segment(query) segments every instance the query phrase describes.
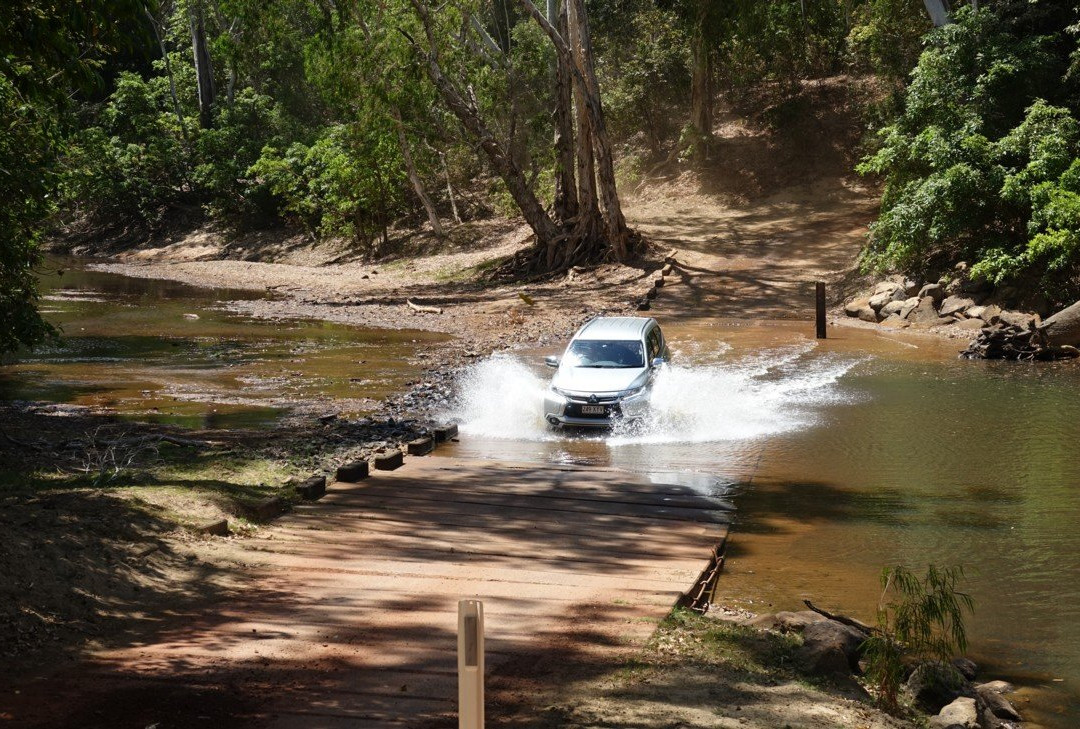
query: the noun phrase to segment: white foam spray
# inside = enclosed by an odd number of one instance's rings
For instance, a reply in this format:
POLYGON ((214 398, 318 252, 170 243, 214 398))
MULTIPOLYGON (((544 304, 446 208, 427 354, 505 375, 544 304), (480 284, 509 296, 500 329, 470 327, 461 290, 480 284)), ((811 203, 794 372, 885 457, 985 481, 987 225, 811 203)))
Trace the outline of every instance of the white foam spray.
MULTIPOLYGON (((837 383, 860 359, 817 353, 813 340, 782 348, 758 351, 744 356, 732 356, 729 346, 722 342, 708 348, 698 344, 676 351, 675 364, 665 366, 657 376, 650 400, 650 415, 642 421, 591 435, 613 447, 651 443, 694 443, 751 439, 807 427, 815 422, 823 405, 851 398, 837 383)), ((541 441, 558 440, 565 436, 544 423, 541 401, 549 383, 550 371, 530 365, 515 355, 497 354, 468 368, 458 383, 458 395, 451 416, 460 421, 462 433, 481 438, 541 441)))

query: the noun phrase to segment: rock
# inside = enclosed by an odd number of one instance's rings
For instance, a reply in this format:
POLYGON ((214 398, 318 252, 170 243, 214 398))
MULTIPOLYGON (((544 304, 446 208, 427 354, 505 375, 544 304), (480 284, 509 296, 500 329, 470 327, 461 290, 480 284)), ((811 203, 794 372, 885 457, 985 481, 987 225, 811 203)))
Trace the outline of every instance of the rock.
POLYGON ((962 292, 962 283, 960 279, 952 279, 945 284, 945 292, 947 296, 953 296, 962 292))
POLYGON ((964 311, 964 316, 971 318, 980 318, 985 310, 985 306, 973 306, 964 311))
POLYGON ((870 309, 869 298, 865 297, 857 298, 845 305, 845 315, 852 317, 860 317, 860 312, 870 309))
POLYGON ((859 655, 860 647, 867 637, 863 632, 853 627, 831 620, 809 622, 804 628, 802 652, 805 663, 814 673, 825 675, 833 673, 845 674, 859 670, 859 655), (842 666, 837 662, 837 654, 843 658, 842 666))
POLYGON ((919 299, 917 296, 913 296, 903 301, 903 307, 899 313, 899 316, 903 319, 907 319, 911 311, 912 311, 919 305, 919 299))
POLYGON ((263 522, 271 520, 290 509, 289 503, 280 497, 271 497, 255 504, 251 509, 251 515, 253 520, 263 522))
POLYGON ((951 663, 967 680, 972 680, 976 677, 978 670, 977 664, 973 661, 965 657, 955 657, 951 663))
POLYGON ((216 536, 229 536, 229 531, 228 522, 225 518, 204 523, 194 528, 197 533, 216 536))
POLYGON ((931 327, 948 326, 957 324, 957 319, 950 316, 948 317, 938 317, 937 320, 926 323, 926 326, 931 327))
POLYGON ((896 281, 887 280, 877 284, 874 290, 874 295, 886 294, 891 297, 894 293, 896 291, 903 287, 896 281))
POLYGON ((933 729, 979 729, 979 722, 975 699, 964 697, 956 699, 941 709, 940 713, 932 717, 929 722, 929 726, 933 729))
POLYGON ((939 312, 943 316, 947 316, 956 313, 961 313, 973 306, 975 302, 971 299, 957 296, 950 296, 942 301, 939 312))
POLYGON ((891 328, 908 328, 911 326, 911 322, 904 320, 897 314, 891 314, 881 321, 881 326, 891 328))
POLYGON ((970 684, 956 668, 951 665, 938 662, 927 662, 919 665, 908 678, 905 687, 918 708, 928 714, 935 714, 955 699, 965 695, 973 695, 974 691, 970 684))
POLYGON ((969 268, 969 264, 965 262, 961 261, 954 265, 954 270, 960 274, 965 274, 969 268))
POLYGON ((928 325, 936 324, 939 317, 934 305, 934 301, 932 297, 927 296, 919 299, 918 305, 909 312, 906 318, 907 320, 917 324, 928 325))
POLYGON ((749 622, 754 625, 784 632, 802 632, 809 624, 826 621, 825 617, 815 612, 807 610, 795 612, 782 611, 772 615, 761 616, 749 622))
POLYGON ((1001 311, 999 320, 1007 325, 1020 327, 1024 329, 1030 329, 1034 323, 1034 317, 1030 315, 1012 311, 1001 311))
POLYGON ((906 297, 916 297, 921 287, 918 282, 909 278, 904 280, 903 289, 906 297))
POLYGON ((935 305, 941 302, 945 296, 945 290, 943 285, 939 283, 933 283, 931 284, 927 284, 921 288, 917 295, 921 298, 926 297, 932 298, 935 305))
POLYGON ((433 439, 429 437, 424 437, 408 442, 407 449, 409 455, 421 456, 430 453, 434 447, 433 439))
POLYGON ((984 307, 984 308, 980 316, 987 324, 996 324, 1000 317, 1001 309, 997 306, 992 304, 984 307))
POLYGON ((193 313, 183 313, 183 318, 190 320, 200 320, 200 315, 193 313))
POLYGON ((995 680, 979 684, 974 687, 976 692, 985 691, 989 691, 1000 694, 1014 693, 1015 689, 1013 685, 1005 681, 999 680, 995 680))
POLYGON ((903 300, 893 300, 884 305, 879 313, 883 316, 899 315, 905 304, 903 300))
POLYGON ((433 431, 434 438, 436 443, 441 443, 450 440, 458 435, 458 427, 456 423, 448 424, 436 427, 433 431))
POLYGON ((1008 700, 1007 700, 999 693, 994 690, 975 688, 977 702, 994 716, 999 719, 1010 721, 1021 721, 1021 716, 1008 700))
POLYGON ((869 305, 875 312, 879 311, 888 303, 892 300, 892 292, 882 292, 884 293, 877 294, 871 297, 868 301, 869 305))
POLYGON ((988 325, 981 319, 979 317, 956 322, 957 327, 963 330, 978 330, 988 325))

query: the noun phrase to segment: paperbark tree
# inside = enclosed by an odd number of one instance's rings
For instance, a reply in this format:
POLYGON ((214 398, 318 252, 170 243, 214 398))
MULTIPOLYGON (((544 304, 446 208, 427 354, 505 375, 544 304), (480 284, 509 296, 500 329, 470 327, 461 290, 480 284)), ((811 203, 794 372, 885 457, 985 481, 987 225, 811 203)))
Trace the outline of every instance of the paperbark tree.
POLYGON ((710 0, 697 0, 691 41, 692 61, 691 100, 691 117, 690 122, 694 136, 692 142, 692 155, 695 162, 700 163, 706 161, 712 139, 713 111, 713 79, 712 56, 708 43, 708 28, 710 0))
POLYGON ((204 129, 210 128, 213 122, 212 109, 215 98, 215 92, 213 76, 213 70, 206 37, 203 9, 200 3, 192 3, 189 13, 190 30, 192 41, 193 54, 197 85, 200 127, 204 129))

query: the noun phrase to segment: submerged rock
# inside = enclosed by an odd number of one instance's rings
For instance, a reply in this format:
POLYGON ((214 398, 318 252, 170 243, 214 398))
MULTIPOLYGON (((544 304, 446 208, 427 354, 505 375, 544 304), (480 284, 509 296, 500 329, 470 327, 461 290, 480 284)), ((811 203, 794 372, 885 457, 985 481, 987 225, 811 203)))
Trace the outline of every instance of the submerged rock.
POLYGON ((973 661, 965 657, 955 657, 951 663, 967 680, 972 680, 976 677, 978 670, 977 664, 973 661))
POLYGON ((976 688, 976 697, 980 707, 985 707, 984 714, 987 710, 994 716, 999 719, 1010 721, 1021 721, 1021 716, 1008 700, 1003 697, 1000 693, 986 688, 976 688))

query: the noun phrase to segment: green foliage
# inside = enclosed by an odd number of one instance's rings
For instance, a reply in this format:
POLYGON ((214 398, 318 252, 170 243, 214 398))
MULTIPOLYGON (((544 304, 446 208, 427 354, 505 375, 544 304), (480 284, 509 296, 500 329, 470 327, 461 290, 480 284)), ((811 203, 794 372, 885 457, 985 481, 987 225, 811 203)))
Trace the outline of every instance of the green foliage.
POLYGON ((295 142, 283 153, 271 146, 266 147, 248 173, 281 200, 283 211, 297 220, 313 235, 345 237, 371 250, 377 237, 385 241, 387 227, 392 216, 400 212, 403 205, 403 174, 398 152, 386 130, 335 126, 310 146, 295 142))
POLYGON ((856 68, 868 70, 887 77, 898 78, 906 76, 915 64, 922 49, 922 37, 933 27, 922 0, 870 0, 855 6, 852 10, 852 26, 847 38, 848 51, 852 62, 856 68))
POLYGON ((997 283, 1035 281, 1056 299, 1080 296, 1076 170, 1080 147, 1076 84, 1069 84, 1069 39, 1080 10, 1058 9, 1055 13, 1003 5, 1000 10, 958 11, 956 22, 935 31, 912 76, 901 115, 879 133, 879 148, 859 165, 860 172, 884 175, 886 183, 880 219, 873 225, 864 261, 870 267, 923 273, 961 259, 974 262, 973 273, 997 283))
POLYGON ((10 0, 0 12, 0 212, 0 354, 39 343, 54 332, 36 310, 37 293, 33 269, 41 261, 37 248, 45 220, 54 211, 57 180, 57 156, 68 119, 70 93, 95 85, 103 58, 128 41, 131 19, 142 14, 142 4, 131 0, 88 0, 77 3, 10 0))
POLYGON ((971 613, 974 607, 972 598, 957 588, 964 575, 963 568, 929 566, 922 578, 900 565, 884 569, 881 576, 882 596, 877 612, 878 629, 864 644, 863 648, 868 665, 867 676, 875 684, 882 702, 891 707, 896 707, 899 688, 903 680, 905 655, 916 659, 947 662, 967 649, 965 613, 971 613))

